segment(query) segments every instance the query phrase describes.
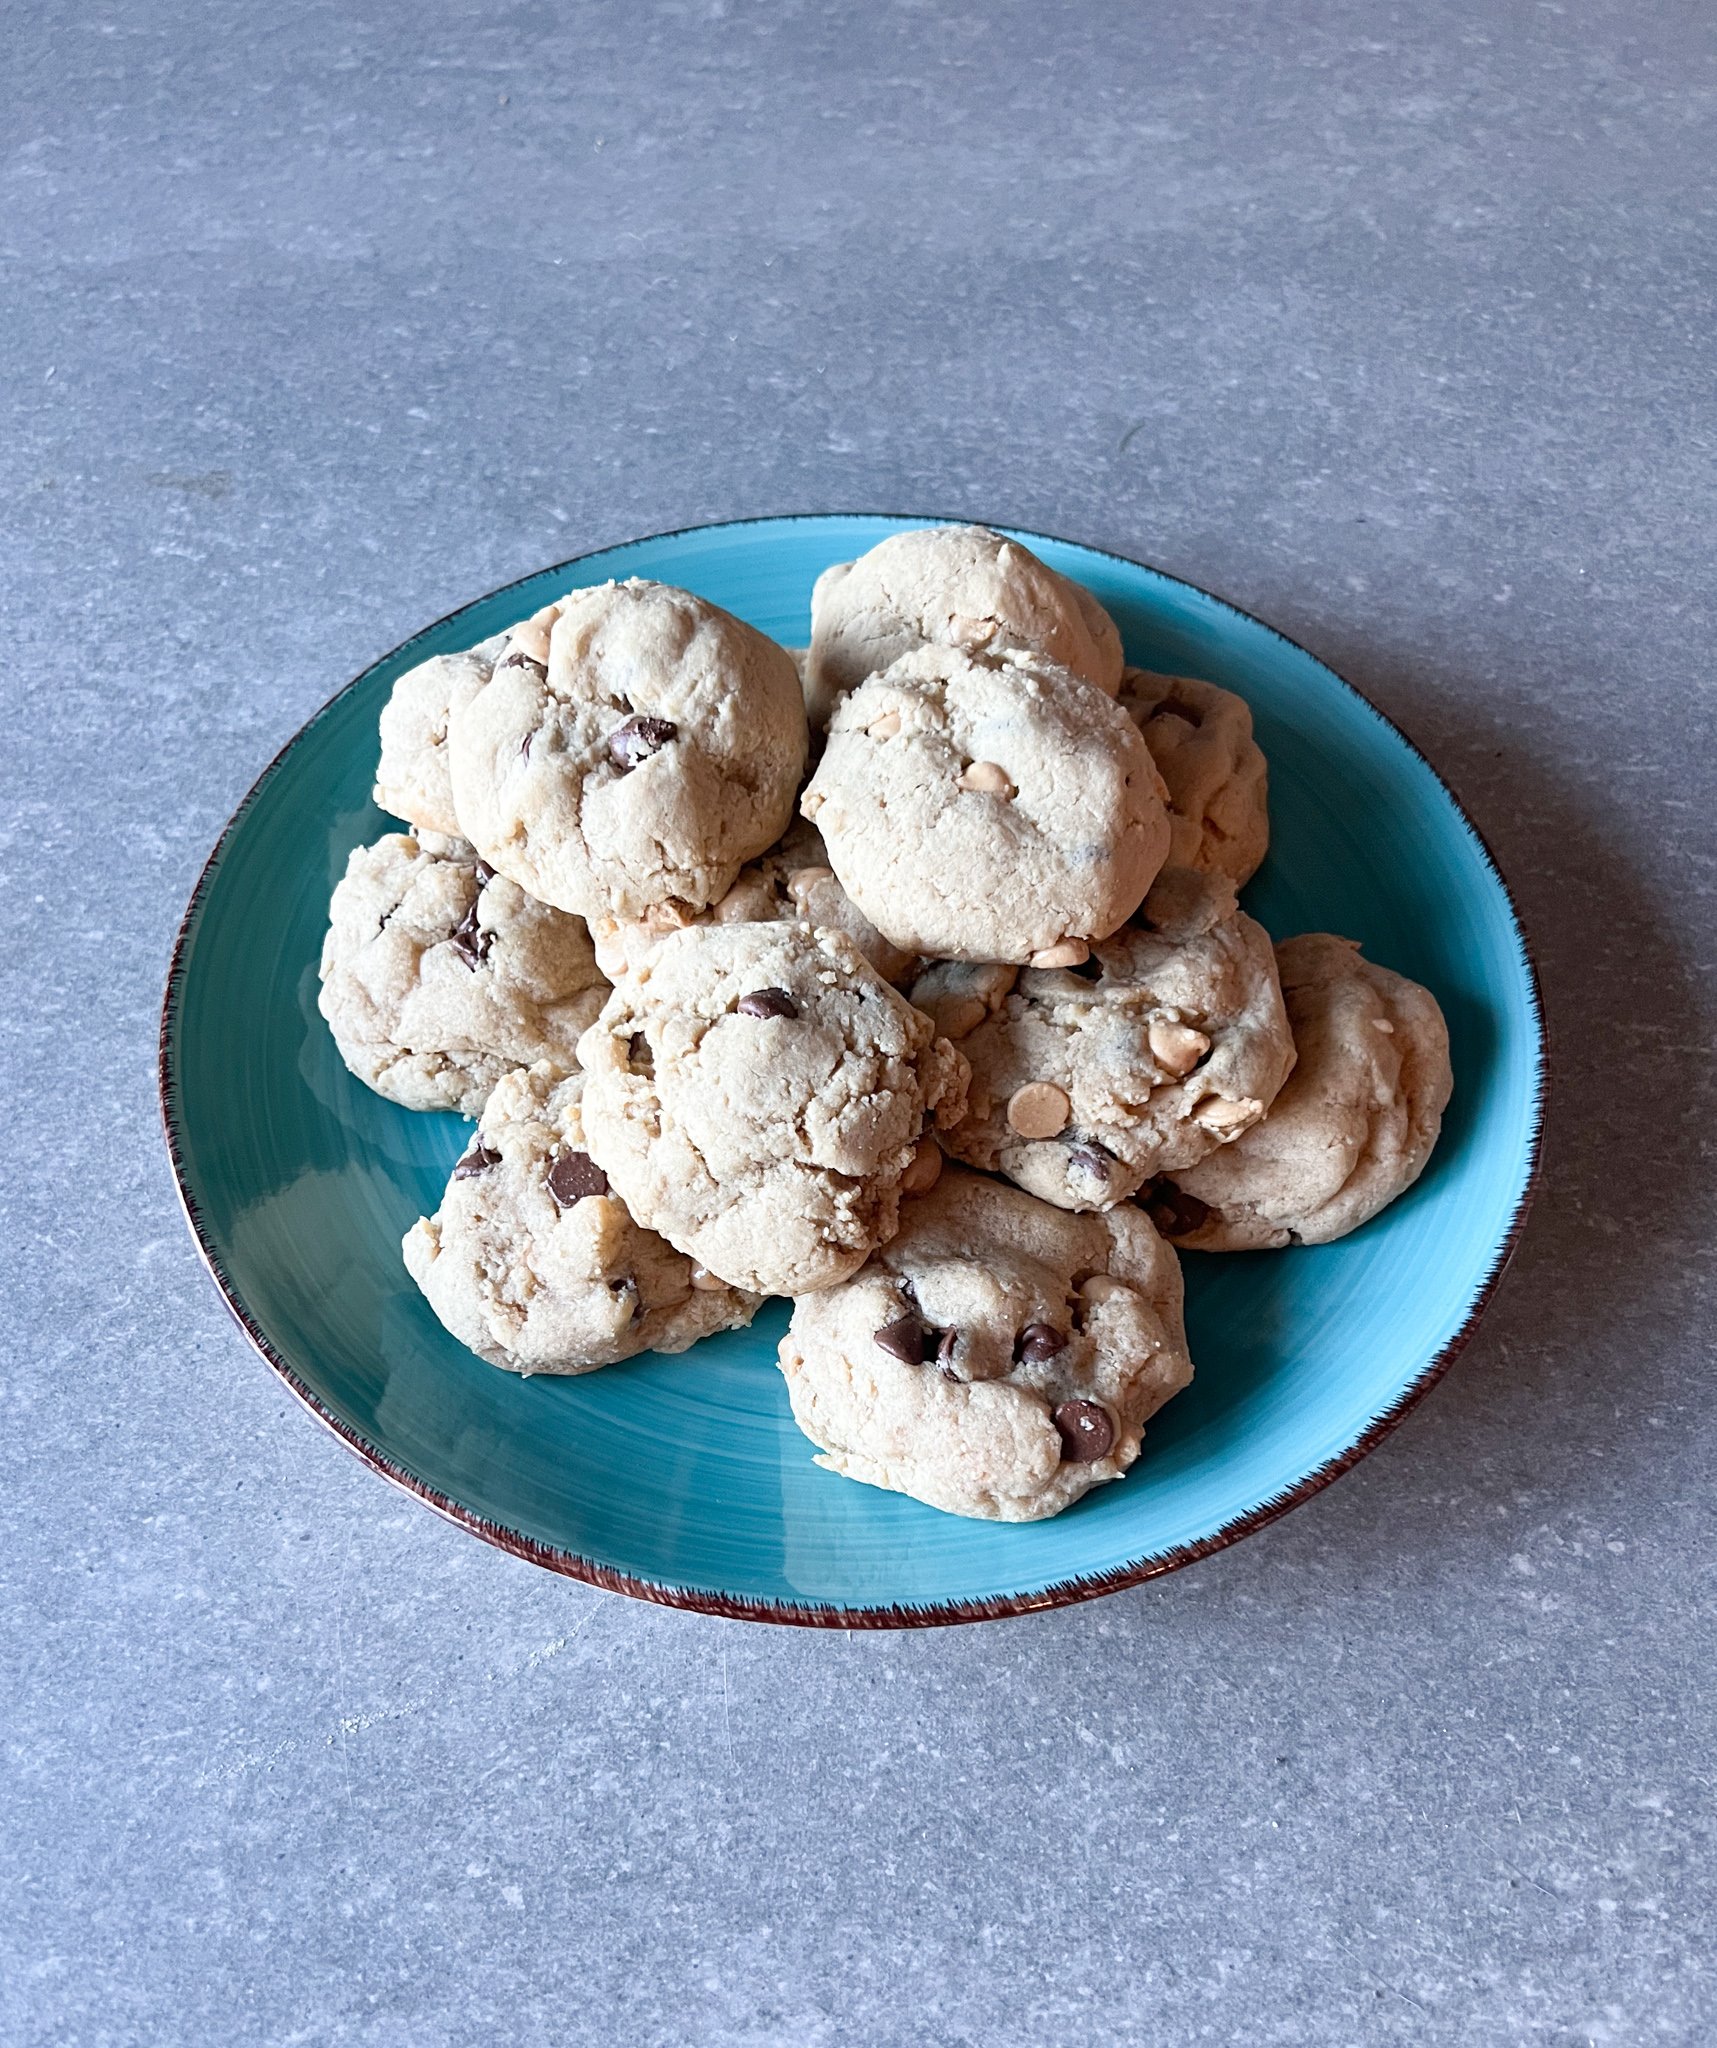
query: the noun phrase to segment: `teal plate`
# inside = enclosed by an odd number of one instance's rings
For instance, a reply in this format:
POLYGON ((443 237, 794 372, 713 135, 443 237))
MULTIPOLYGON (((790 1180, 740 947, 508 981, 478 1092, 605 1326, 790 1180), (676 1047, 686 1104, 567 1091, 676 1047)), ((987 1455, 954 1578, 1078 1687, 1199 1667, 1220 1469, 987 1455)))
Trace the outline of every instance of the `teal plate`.
POLYGON ((162 1021, 161 1092, 168 1143, 191 1228, 223 1295, 250 1339, 303 1402, 374 1468, 477 1534, 529 1560, 620 1592, 733 1616, 817 1625, 898 1626, 988 1618, 1072 1602, 1136 1582, 1223 1547, 1305 1499, 1368 1452, 1440 1375, 1475 1325, 1523 1224, 1535 1174, 1545 1082, 1544 1033, 1534 974, 1510 896, 1482 840, 1428 762, 1371 705, 1309 654, 1216 598, 1133 562, 1031 533, 1019 536, 1111 609, 1135 664, 1210 678, 1248 698, 1270 764, 1273 850, 1245 900, 1275 936, 1330 928, 1436 992, 1450 1023, 1456 1088, 1439 1147, 1418 1186, 1366 1228, 1333 1246, 1185 1261, 1195 1383, 1154 1422, 1134 1471, 1048 1523, 1009 1526, 962 1520, 821 1471, 793 1422, 774 1358, 787 1304, 681 1358, 646 1357, 577 1379, 520 1379, 485 1365, 446 1334, 403 1272, 400 1236, 437 1198, 470 1127, 453 1115, 414 1115, 369 1092, 343 1068, 316 1008, 318 958, 330 892, 353 847, 393 827, 370 803, 379 709, 404 668, 486 637, 571 587, 634 574, 692 588, 790 645, 805 642, 814 576, 914 520, 834 516, 737 522, 644 539, 545 571, 459 610, 368 670, 317 714, 268 768, 224 832, 195 890, 172 964, 162 1021))

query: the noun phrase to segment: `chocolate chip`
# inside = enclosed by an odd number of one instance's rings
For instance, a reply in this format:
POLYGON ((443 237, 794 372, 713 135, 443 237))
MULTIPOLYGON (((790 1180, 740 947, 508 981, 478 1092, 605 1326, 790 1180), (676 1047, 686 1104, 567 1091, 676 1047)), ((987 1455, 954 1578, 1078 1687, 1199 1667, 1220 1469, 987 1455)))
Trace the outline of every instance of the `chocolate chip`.
POLYGON ((652 1051, 645 1032, 639 1031, 630 1035, 628 1042, 628 1065, 630 1070, 646 1076, 653 1075, 654 1068, 652 1051))
POLYGON ((1171 1180, 1164 1178, 1154 1181, 1139 1199, 1148 1217, 1163 1236, 1173 1238, 1191 1235, 1198 1231, 1211 1215, 1210 1207, 1195 1196, 1181 1189, 1171 1180))
POLYGON ((608 750, 612 761, 623 773, 630 772, 644 760, 657 753, 676 737, 678 728, 672 721, 640 714, 629 718, 611 732, 608 738, 608 750))
POLYGON ((493 944, 494 934, 480 927, 478 920, 478 902, 474 899, 460 923, 450 935, 451 944, 473 971, 486 960, 493 944))
POLYGON ((1069 1147, 1069 1165, 1091 1178, 1107 1183, 1114 1156, 1094 1140, 1080 1140, 1069 1147))
POLYGON ((1113 1446, 1115 1433, 1111 1416, 1102 1405, 1089 1400, 1073 1399, 1061 1403, 1053 1411, 1053 1422, 1062 1440, 1062 1458, 1064 1462, 1081 1463, 1095 1462, 1106 1456, 1113 1446))
POLYGON ((538 680, 546 679, 547 671, 545 664, 528 655, 521 650, 515 649, 506 655, 497 666, 499 670, 515 667, 522 667, 532 671, 538 680))
POLYGON ((487 886, 495 877, 495 871, 486 861, 479 857, 474 864, 474 871, 479 889, 487 886))
POLYGON ((1041 1322, 1035 1322, 1024 1327, 1016 1338, 1014 1352, 1016 1360, 1033 1363, 1042 1362, 1057 1355, 1065 1349, 1069 1341, 1067 1336, 1052 1326, 1041 1322))
POLYGON ((915 1365, 924 1362, 924 1329, 918 1317, 908 1314, 882 1327, 874 1333, 874 1340, 878 1346, 902 1362, 915 1365))
POLYGON ((452 1179, 458 1180, 476 1177, 488 1171, 500 1163, 501 1155, 478 1138, 467 1153, 458 1161, 453 1169, 452 1179))
POLYGON ((566 1150, 557 1154, 547 1176, 547 1185, 558 1206, 563 1210, 571 1207, 582 1198, 607 1194, 609 1187, 608 1177, 584 1151, 566 1150))
POLYGON ((959 1331, 953 1328, 943 1329, 927 1325, 919 1314, 910 1313, 874 1332, 874 1341, 893 1356, 908 1364, 936 1364, 945 1378, 957 1381, 962 1377, 955 1369, 954 1362, 959 1344, 959 1331))
POLYGON ((799 1014, 796 1004, 786 990, 778 987, 768 987, 747 994, 738 1000, 736 1007, 739 1014, 755 1018, 796 1019, 799 1014))

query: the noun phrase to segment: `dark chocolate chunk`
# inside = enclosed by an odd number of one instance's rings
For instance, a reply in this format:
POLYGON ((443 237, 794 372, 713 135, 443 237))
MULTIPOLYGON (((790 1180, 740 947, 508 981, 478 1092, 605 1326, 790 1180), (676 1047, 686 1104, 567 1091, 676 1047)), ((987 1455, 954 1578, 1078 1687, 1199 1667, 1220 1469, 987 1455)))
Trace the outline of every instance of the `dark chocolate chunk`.
POLYGON ((1098 1403, 1083 1399, 1072 1399, 1061 1403, 1054 1409, 1052 1420, 1061 1437, 1063 1462, 1082 1463, 1095 1462, 1106 1456, 1113 1446, 1115 1434, 1113 1421, 1108 1411, 1098 1403))
POLYGON ((453 1169, 452 1179, 458 1180, 476 1177, 488 1171, 500 1162, 501 1155, 478 1138, 467 1153, 458 1161, 453 1169))
POLYGON ((583 1197, 605 1195, 610 1187, 607 1176, 584 1151, 564 1150, 557 1154, 547 1175, 547 1185, 558 1207, 568 1209, 583 1197))
POLYGON ((1173 1238, 1192 1235, 1200 1229, 1210 1216, 1210 1208, 1195 1196, 1179 1188, 1171 1179, 1159 1178, 1148 1186, 1139 1200, 1153 1224, 1164 1237, 1173 1238))
POLYGON ((769 987, 749 993, 740 998, 736 1006, 737 1012, 748 1017, 794 1019, 799 1015, 796 1004, 786 990, 776 987, 769 987))
POLYGON ((478 902, 474 899, 460 923, 450 935, 451 944, 473 971, 486 960, 493 944, 494 934, 478 924, 478 902))
POLYGON ((1066 1348, 1069 1341, 1067 1336, 1052 1326, 1041 1322, 1035 1322, 1024 1327, 1016 1338, 1014 1353, 1016 1359, 1025 1362, 1042 1362, 1057 1355, 1066 1348))
POLYGON ((479 856, 474 864, 474 871, 479 889, 487 886, 495 877, 495 870, 479 856))
POLYGON ((661 750, 675 738, 678 728, 672 721, 640 714, 629 718, 611 732, 608 738, 608 750, 612 760, 622 773, 629 772, 643 761, 661 750))
POLYGON ((935 1338, 934 1357, 943 1378, 951 1382, 958 1383, 962 1376, 956 1369, 955 1360, 959 1345, 959 1333, 957 1329, 950 1328, 937 1332, 927 1332, 925 1348, 927 1363, 930 1353, 930 1341, 935 1338))

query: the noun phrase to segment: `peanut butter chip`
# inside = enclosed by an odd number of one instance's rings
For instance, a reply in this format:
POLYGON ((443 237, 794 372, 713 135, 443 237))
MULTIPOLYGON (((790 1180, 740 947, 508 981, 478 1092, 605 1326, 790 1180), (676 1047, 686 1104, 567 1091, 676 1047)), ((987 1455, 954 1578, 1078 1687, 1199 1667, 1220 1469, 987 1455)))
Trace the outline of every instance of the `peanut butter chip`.
POLYGON ((1021 1136, 1032 1140, 1053 1138, 1067 1126, 1071 1112, 1070 1098, 1062 1089, 1052 1083, 1034 1082, 1023 1086, 1010 1097, 1006 1114, 1009 1125, 1021 1136))
POLYGON ((926 1193, 936 1184, 942 1172, 943 1156, 940 1147, 933 1138, 927 1136, 922 1141, 902 1176, 901 1189, 904 1194, 919 1195, 926 1193))
POLYGON ((1068 938, 1031 956, 1030 967, 1041 970, 1077 968, 1084 965, 1090 957, 1090 947, 1085 941, 1075 938, 1068 938))
POLYGON ((1167 1073, 1179 1079, 1190 1073, 1210 1047, 1210 1040, 1204 1033, 1180 1023, 1159 1019, 1149 1024, 1148 1041, 1152 1055, 1167 1073))
POLYGON ((1081 1296, 1088 1302, 1095 1305, 1131 1291, 1124 1282, 1106 1274, 1095 1274, 1086 1279, 1080 1289, 1081 1296))
POLYGON ((986 1007, 980 999, 967 997, 954 1000, 938 1006, 936 1020, 945 1036, 955 1040, 968 1035, 986 1019, 986 1007))
POLYGON ((896 709, 882 712, 867 728, 868 735, 876 739, 886 739, 897 735, 901 728, 901 715, 896 709))
POLYGON ((1262 1106, 1258 1101, 1247 1099, 1233 1100, 1213 1095, 1200 1102, 1194 1112, 1196 1119, 1212 1130, 1223 1134, 1234 1133, 1256 1121, 1262 1111, 1262 1106))
POLYGON ((996 794, 1010 799, 1016 792, 1014 784, 1004 769, 994 762, 978 761, 968 765, 958 778, 958 786, 964 790, 996 794))
POLYGON ((802 904, 810 893, 835 880, 833 870, 825 866, 809 866, 791 871, 785 878, 788 892, 798 904, 802 904))

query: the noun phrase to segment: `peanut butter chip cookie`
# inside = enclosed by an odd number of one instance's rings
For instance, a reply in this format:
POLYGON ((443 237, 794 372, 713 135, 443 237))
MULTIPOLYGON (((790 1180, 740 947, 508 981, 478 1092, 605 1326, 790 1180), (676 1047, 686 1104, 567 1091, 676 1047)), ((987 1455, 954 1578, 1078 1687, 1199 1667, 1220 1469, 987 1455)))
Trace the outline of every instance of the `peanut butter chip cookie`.
POLYGON ((354 851, 332 899, 320 971, 319 1006, 349 1069, 379 1093, 412 1109, 452 1109, 476 1117, 502 1075, 542 1058, 571 1065, 579 1035, 595 1018, 608 991, 582 921, 540 903, 477 859, 432 854, 410 835, 394 834, 354 851))
POLYGON ((1226 876, 1238 888, 1258 869, 1268 848, 1267 766, 1253 737, 1251 710, 1238 695, 1197 679, 1127 669, 1119 699, 1138 722, 1167 788, 1171 831, 1170 863, 1226 876))
POLYGON ((965 1104, 966 1063, 837 931, 773 923, 693 926, 675 933, 621 982, 578 1048, 588 1079, 582 1110, 590 1151, 636 1218, 731 1284, 758 1292, 801 1293, 842 1281, 895 1229, 902 1181, 920 1157, 928 1126, 959 1117, 965 1104))
POLYGON ((495 662, 505 647, 506 635, 498 635, 464 652, 430 658, 399 677, 380 716, 380 756, 373 799, 379 808, 410 823, 419 836, 434 835, 439 842, 464 841, 455 814, 447 745, 451 717, 489 681, 495 662))
POLYGON ((800 806, 822 833, 835 874, 864 917, 901 950, 950 959, 1023 962, 1066 943, 1107 937, 1136 909, 1163 862, 1170 834, 1160 779, 1136 724, 1111 698, 1067 672, 1021 661, 975 661, 956 649, 924 646, 843 699, 831 724, 827 748, 800 806))
POLYGON ((599 965, 615 981, 651 954, 669 931, 694 923, 796 922, 844 931, 882 977, 897 984, 908 980, 918 967, 918 957, 893 945, 859 912, 833 873, 822 838, 808 822, 797 819, 777 846, 742 868, 731 890, 707 910, 693 914, 676 905, 659 907, 637 921, 608 916, 592 921, 591 932, 599 965))
POLYGON ((451 716, 451 785, 461 830, 490 864, 545 901, 582 915, 641 918, 653 907, 679 903, 694 912, 721 898, 744 863, 774 844, 788 824, 806 757, 807 731, 797 673, 786 651, 729 614, 684 590, 635 580, 574 591, 511 633, 488 681, 451 716))
POLYGON ((956 1158, 1008 1177, 1061 1209, 1103 1211, 1138 1189, 1145 1180, 1231 1143, 1264 1115, 1293 1066, 1294 1050, 1270 941, 1263 929, 1237 909, 1231 884, 1217 877, 1171 867, 1158 878, 1135 924, 1081 952, 1078 963, 1020 970, 932 968, 912 988, 912 997, 965 1053, 972 1067, 969 1114, 942 1142, 956 1158))
POLYGON ((805 701, 813 728, 824 729, 841 697, 921 644, 945 646, 976 656, 1021 655, 1044 658, 1115 696, 1124 664, 1118 630, 1099 602, 1079 584, 1056 573, 1025 547, 982 527, 957 526, 915 530, 891 536, 854 562, 836 564, 819 576, 812 595, 813 638, 805 666, 805 701))
POLYGON ((779 1355, 796 1420, 832 1470, 961 1515, 1019 1522, 1052 1516, 1093 1487, 1121 1477, 1137 1457, 1144 1423, 1193 1377, 1183 1328, 1181 1278, 1174 1255, 1133 1206, 1099 1216, 1073 1216, 999 1183, 950 1167, 930 1193, 903 1205, 900 1232, 845 1284, 798 1301, 779 1355))
POLYGON ((1217 1252, 1332 1241, 1361 1226, 1417 1180, 1434 1146, 1452 1089, 1447 1028, 1434 996, 1414 982, 1365 960, 1353 942, 1327 934, 1307 934, 1283 942, 1276 950, 1286 1007, 1298 1052, 1297 1066, 1264 1118, 1231 1146, 1153 1186, 1143 1199, 1166 1233, 1186 1248, 1217 1252))
POLYGON ((415 1224, 403 1242, 405 1264, 442 1323, 461 1342, 491 1363, 521 1373, 577 1374, 646 1351, 681 1352, 706 1335, 749 1323, 761 1300, 715 1280, 653 1233, 637 1226, 585 1149, 580 1106, 584 1078, 545 1061, 506 1076, 493 1091, 477 1134, 455 1168, 436 1214, 415 1224))

